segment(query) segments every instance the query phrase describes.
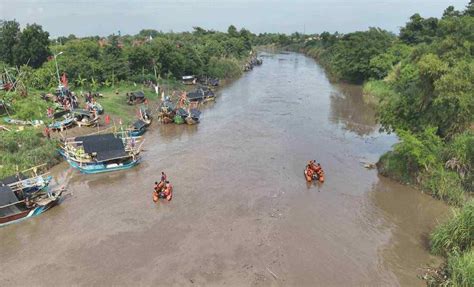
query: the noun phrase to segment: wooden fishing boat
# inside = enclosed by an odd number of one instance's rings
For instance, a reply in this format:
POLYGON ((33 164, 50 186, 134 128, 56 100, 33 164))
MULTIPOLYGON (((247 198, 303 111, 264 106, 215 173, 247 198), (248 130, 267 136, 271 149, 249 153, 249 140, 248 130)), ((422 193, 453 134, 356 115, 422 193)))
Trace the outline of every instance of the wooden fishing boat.
POLYGON ((96 111, 96 113, 100 115, 104 113, 104 109, 101 104, 97 103, 99 102, 93 102, 95 103, 91 104, 91 108, 96 111))
POLYGON ((131 92, 126 94, 127 98, 127 103, 130 105, 141 103, 145 102, 146 98, 144 92, 142 91, 138 91, 136 92, 131 92))
POLYGON ((176 113, 173 119, 174 123, 177 124, 181 124, 185 123, 185 120, 188 116, 188 112, 182 108, 180 108, 176 110, 176 113))
POLYGON ((28 178, 21 174, 19 175, 0 180, 0 227, 3 226, 21 221, 41 214, 49 209, 59 203, 63 192, 63 189, 53 192, 49 190, 49 184, 51 180, 51 176, 46 176, 42 175, 28 178))
POLYGON ((27 121, 15 119, 7 117, 5 117, 3 118, 4 122, 5 122, 12 125, 21 125, 25 126, 27 125, 35 127, 37 127, 44 124, 45 123, 41 120, 37 120, 27 121))
POLYGON ((133 124, 130 130, 130 136, 135 137, 137 137, 143 135, 146 131, 149 124, 140 119, 133 123, 133 124))
POLYGON ((89 174, 99 173, 127 169, 139 164, 141 160, 140 153, 141 147, 144 141, 137 147, 137 138, 125 136, 121 137, 118 135, 110 133, 106 134, 99 134, 66 139, 60 153, 68 162, 73 167, 84 173, 89 174))
POLYGON ((182 83, 186 85, 192 85, 196 84, 197 80, 195 76, 193 75, 189 75, 187 76, 183 76, 182 79, 182 83))
POLYGON ((57 121, 54 122, 49 125, 49 128, 53 130, 62 131, 73 126, 75 122, 75 118, 73 117, 66 117, 65 119, 57 121))
POLYGON ((165 124, 172 123, 175 115, 175 106, 168 97, 160 104, 159 113, 159 118, 160 122, 165 124))
POLYGON ((192 92, 190 92, 186 95, 188 100, 191 102, 201 102, 205 103, 206 102, 215 100, 215 95, 213 91, 206 87, 202 87, 192 92))
POLYGON ((99 117, 97 111, 96 113, 92 113, 86 110, 73 110, 72 113, 74 117, 74 119, 76 123, 79 127, 86 126, 96 126, 100 117, 99 117))
POLYGON ((191 125, 199 123, 199 120, 201 112, 199 110, 195 109, 190 109, 190 110, 187 117, 185 119, 186 123, 190 125, 191 125))
POLYGON ((150 111, 143 106, 142 106, 139 111, 140 116, 140 120, 144 122, 145 123, 147 127, 151 125, 153 117, 152 116, 150 111))

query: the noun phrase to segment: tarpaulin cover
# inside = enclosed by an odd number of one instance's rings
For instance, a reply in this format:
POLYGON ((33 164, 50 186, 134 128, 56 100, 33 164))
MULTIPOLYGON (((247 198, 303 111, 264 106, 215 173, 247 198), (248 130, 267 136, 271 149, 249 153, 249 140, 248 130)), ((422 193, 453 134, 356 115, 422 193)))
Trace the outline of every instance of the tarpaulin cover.
POLYGON ((201 113, 199 110, 195 109, 191 109, 190 112, 192 118, 195 119, 199 119, 199 117, 201 113))
POLYGON ((144 92, 142 91, 136 91, 138 92, 134 92, 130 93, 132 94, 137 98, 144 98, 145 96, 144 92))
POLYGON ((0 206, 6 205, 19 201, 17 197, 10 187, 8 186, 0 186, 0 206))
POLYGON ((126 156, 126 154, 123 143, 121 139, 116 137, 112 134, 105 134, 101 135, 97 135, 81 137, 77 137, 75 141, 81 141, 84 148, 85 153, 89 154, 96 153, 96 159, 99 161, 103 161, 107 160, 126 156))
POLYGON ((136 130, 140 130, 141 129, 147 125, 144 121, 140 120, 137 120, 133 125, 133 126, 136 130))
POLYGON ((21 173, 17 176, 13 176, 7 177, 3 179, 0 179, 0 186, 3 185, 8 185, 12 183, 13 183, 26 179, 26 177, 22 174, 21 173))
POLYGON ((187 117, 188 115, 188 113, 182 108, 180 108, 176 111, 176 115, 183 117, 187 117))

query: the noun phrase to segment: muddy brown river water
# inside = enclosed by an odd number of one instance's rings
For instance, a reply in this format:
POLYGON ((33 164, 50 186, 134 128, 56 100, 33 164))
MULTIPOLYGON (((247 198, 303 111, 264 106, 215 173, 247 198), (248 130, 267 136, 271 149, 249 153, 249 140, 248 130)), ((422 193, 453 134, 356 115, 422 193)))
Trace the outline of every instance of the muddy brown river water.
POLYGON ((66 184, 72 195, 66 197, 61 205, 38 217, 0 229, 0 286, 126 285, 132 286, 420 286, 425 283, 417 278, 421 268, 439 261, 427 252, 427 236, 434 226, 448 214, 448 209, 444 204, 408 187, 378 176, 376 170, 366 170, 361 162, 374 162, 397 141, 395 136, 379 133, 373 110, 362 103, 360 87, 330 84, 322 68, 311 59, 299 54, 265 54, 263 64, 219 92, 217 102, 204 109, 201 122, 198 126, 153 125, 146 135, 144 162, 136 168, 126 171, 95 175, 82 175, 63 163, 52 169, 57 184, 66 184), (174 185, 175 193, 172 201, 156 205, 152 201, 152 185, 164 169, 174 185), (315 159, 323 164, 327 181, 321 185, 308 185, 303 176, 304 167, 308 159, 315 159))

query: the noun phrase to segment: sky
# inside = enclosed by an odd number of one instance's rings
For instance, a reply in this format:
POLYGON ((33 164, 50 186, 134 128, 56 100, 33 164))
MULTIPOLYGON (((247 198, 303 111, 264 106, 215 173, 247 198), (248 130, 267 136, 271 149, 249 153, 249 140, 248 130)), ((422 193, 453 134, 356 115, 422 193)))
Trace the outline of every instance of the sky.
POLYGON ((243 27, 255 33, 271 32, 290 33, 296 32, 307 33, 320 33, 324 31, 345 33, 362 30, 372 27, 379 27, 397 33, 413 13, 418 13, 425 17, 440 17, 444 9, 451 5, 460 10, 467 6, 468 0, 439 1, 435 0, 334 0, 265 0, 161 0, 154 1, 148 0, 94 0, 0 0, 0 19, 17 20, 23 27, 28 23, 36 23, 42 25, 44 30, 48 31, 52 38, 74 34, 78 36, 85 36, 119 34, 136 34, 142 29, 154 29, 164 31, 191 31, 195 25, 203 28, 224 31, 232 24, 239 29, 243 27))

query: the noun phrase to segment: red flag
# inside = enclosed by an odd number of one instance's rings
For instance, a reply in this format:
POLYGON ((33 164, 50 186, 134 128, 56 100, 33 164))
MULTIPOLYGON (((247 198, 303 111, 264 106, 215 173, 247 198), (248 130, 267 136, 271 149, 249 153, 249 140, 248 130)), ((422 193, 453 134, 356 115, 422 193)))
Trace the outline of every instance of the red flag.
POLYGON ((61 82, 64 87, 67 87, 68 85, 68 80, 65 73, 63 73, 61 77, 61 82))
POLYGON ((107 115, 105 117, 105 123, 108 125, 110 122, 110 117, 111 116, 107 115))

